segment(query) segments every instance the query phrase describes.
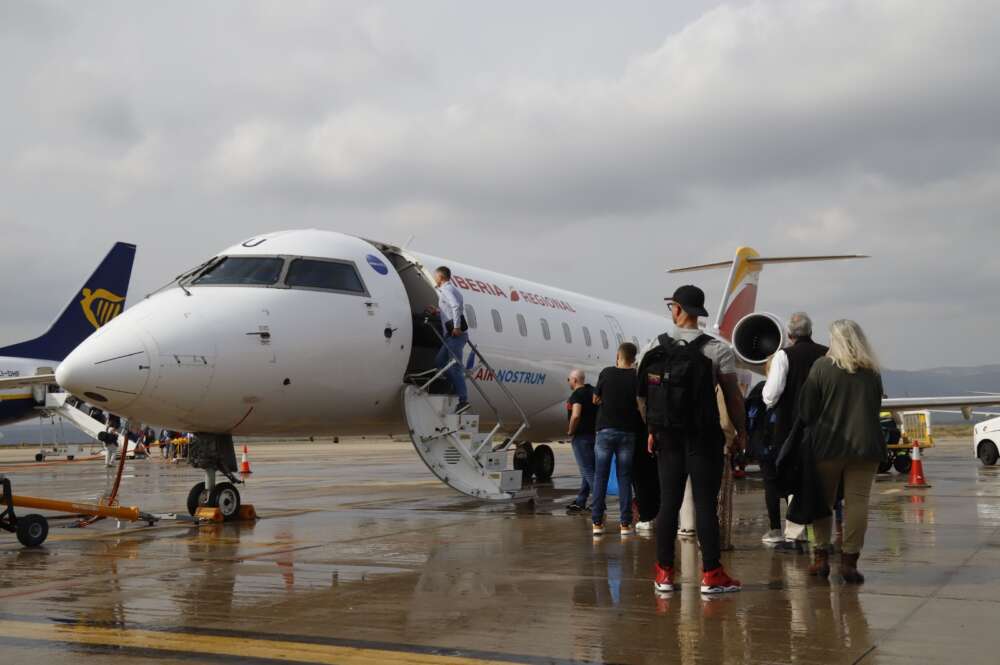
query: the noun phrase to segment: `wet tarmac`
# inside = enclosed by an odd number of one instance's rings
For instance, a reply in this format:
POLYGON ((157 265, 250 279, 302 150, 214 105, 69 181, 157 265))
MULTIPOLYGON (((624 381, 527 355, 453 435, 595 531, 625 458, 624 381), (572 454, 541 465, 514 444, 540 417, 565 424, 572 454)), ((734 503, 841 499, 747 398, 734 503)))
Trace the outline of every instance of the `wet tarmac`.
MULTIPOLYGON (((22 550, 12 535, 0 533, 0 647, 5 663, 116 663, 235 662, 370 663, 597 662, 620 663, 1000 663, 1000 631, 993 629, 1000 604, 1000 467, 984 469, 970 457, 966 439, 943 443, 928 454, 924 465, 933 488, 909 491, 899 476, 880 478, 873 491, 871 523, 861 566, 869 581, 860 588, 809 579, 806 556, 772 552, 759 542, 766 528, 760 482, 753 478, 737 481, 735 551, 725 554, 725 563, 745 584, 744 592, 706 600, 699 594, 697 545, 687 542, 681 548, 682 588, 666 599, 652 590, 653 540, 640 536, 591 538, 588 519, 562 514, 576 481, 569 446, 557 446, 557 476, 532 505, 483 506, 453 493, 430 477, 408 443, 377 441, 254 446, 250 454, 255 471, 243 493, 263 517, 255 523, 194 527, 167 522, 151 527, 102 522, 85 529, 54 527, 48 541, 38 550, 22 550)), ((28 450, 0 452, 0 472, 13 479, 15 493, 89 501, 105 490, 106 470, 97 462, 14 464, 6 460, 29 458, 28 450)), ((121 501, 156 513, 179 510, 198 473, 152 459, 129 463, 121 501)))

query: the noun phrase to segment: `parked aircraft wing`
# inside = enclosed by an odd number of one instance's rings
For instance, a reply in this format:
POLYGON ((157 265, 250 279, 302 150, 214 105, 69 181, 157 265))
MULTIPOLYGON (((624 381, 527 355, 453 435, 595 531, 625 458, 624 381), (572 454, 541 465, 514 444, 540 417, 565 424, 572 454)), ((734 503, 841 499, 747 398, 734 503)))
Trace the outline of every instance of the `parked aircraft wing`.
POLYGON ((890 411, 897 411, 927 409, 931 410, 944 408, 959 409, 963 411, 970 410, 974 407, 986 407, 1000 405, 1000 394, 992 395, 960 396, 934 397, 915 397, 885 398, 882 402, 882 409, 890 411))
POLYGON ((0 390, 4 390, 28 387, 41 384, 56 384, 55 374, 37 374, 39 375, 10 377, 0 378, 0 390))

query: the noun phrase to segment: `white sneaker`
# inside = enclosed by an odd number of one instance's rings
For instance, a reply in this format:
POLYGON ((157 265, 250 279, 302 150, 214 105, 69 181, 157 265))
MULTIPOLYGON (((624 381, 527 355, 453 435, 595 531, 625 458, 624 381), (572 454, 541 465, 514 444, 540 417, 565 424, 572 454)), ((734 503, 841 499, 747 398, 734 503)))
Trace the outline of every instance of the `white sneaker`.
POLYGON ((771 529, 762 536, 762 542, 766 544, 778 544, 785 541, 784 535, 780 529, 771 529))
POLYGON ((641 521, 637 522, 636 527, 636 532, 643 534, 649 534, 655 532, 655 523, 652 519, 648 521, 641 521))
POLYGON ((697 534, 695 529, 678 529, 678 537, 686 539, 691 539, 695 538, 697 534))

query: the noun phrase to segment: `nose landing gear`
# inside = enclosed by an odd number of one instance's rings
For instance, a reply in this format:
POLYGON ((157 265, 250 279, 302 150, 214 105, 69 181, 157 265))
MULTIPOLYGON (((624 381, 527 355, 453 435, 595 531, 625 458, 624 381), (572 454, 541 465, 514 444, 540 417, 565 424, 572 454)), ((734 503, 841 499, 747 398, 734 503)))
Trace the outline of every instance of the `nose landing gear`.
POLYGON ((251 505, 243 505, 240 493, 236 486, 244 482, 235 476, 237 468, 235 450, 231 436, 227 435, 197 434, 191 443, 189 460, 191 465, 204 470, 205 480, 194 485, 189 492, 187 499, 187 508, 190 515, 198 517, 199 509, 208 508, 217 510, 217 515, 224 521, 232 521, 240 519, 251 519, 255 514, 251 505), (216 473, 222 473, 230 482, 216 483, 216 473))

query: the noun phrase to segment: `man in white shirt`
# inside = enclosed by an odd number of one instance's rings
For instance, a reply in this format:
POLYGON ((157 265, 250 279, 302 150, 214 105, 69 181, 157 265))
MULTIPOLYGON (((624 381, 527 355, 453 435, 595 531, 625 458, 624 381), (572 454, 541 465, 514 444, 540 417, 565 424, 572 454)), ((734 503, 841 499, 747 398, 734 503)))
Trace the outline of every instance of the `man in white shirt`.
MULTIPOLYGON (((812 321, 806 312, 795 312, 789 318, 786 329, 789 345, 775 353, 771 359, 762 395, 765 406, 774 413, 774 450, 779 449, 788 436, 797 417, 799 392, 816 360, 826 354, 827 347, 812 341, 812 321)), ((804 538, 804 527, 788 522, 783 536, 780 529, 780 499, 776 485, 776 471, 773 460, 759 460, 764 477, 765 497, 769 521, 769 531, 761 538, 765 543, 779 545, 786 540, 799 540, 804 538)))
POLYGON ((436 289, 438 297, 438 307, 435 312, 440 319, 444 342, 436 357, 436 365, 441 368, 454 358, 458 361, 451 365, 445 374, 450 381, 459 400, 455 413, 460 414, 469 408, 468 395, 463 366, 463 355, 464 347, 468 341, 467 326, 464 314, 464 300, 459 290, 451 281, 451 270, 446 266, 439 266, 435 273, 436 289))

